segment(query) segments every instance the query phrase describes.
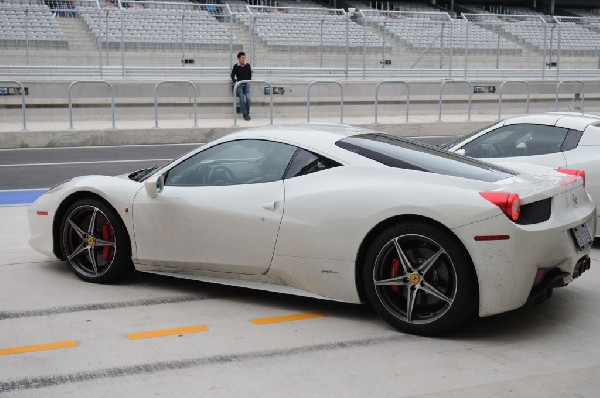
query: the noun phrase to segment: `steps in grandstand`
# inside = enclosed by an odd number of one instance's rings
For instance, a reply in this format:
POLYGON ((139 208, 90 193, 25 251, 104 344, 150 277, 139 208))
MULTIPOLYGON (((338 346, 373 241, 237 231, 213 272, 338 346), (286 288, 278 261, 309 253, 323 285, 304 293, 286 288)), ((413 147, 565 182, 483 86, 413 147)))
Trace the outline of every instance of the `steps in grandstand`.
POLYGON ((57 20, 60 27, 64 33, 67 39, 69 48, 72 51, 76 51, 82 53, 97 53, 97 48, 88 35, 84 33, 86 31, 84 23, 80 18, 58 17, 57 20))

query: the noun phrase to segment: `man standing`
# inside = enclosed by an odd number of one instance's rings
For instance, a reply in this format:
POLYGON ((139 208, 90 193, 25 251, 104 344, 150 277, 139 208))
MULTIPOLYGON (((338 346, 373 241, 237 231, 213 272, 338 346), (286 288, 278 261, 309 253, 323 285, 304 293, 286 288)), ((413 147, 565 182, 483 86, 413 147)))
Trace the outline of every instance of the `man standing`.
MULTIPOLYGON (((230 77, 234 83, 245 80, 251 80, 252 76, 252 72, 250 64, 246 63, 246 56, 244 52, 239 52, 237 55, 238 63, 233 66, 230 77)), ((236 95, 238 96, 240 105, 244 120, 248 121, 251 119, 249 114, 251 101, 250 94, 250 88, 248 84, 244 83, 237 86, 236 95)))

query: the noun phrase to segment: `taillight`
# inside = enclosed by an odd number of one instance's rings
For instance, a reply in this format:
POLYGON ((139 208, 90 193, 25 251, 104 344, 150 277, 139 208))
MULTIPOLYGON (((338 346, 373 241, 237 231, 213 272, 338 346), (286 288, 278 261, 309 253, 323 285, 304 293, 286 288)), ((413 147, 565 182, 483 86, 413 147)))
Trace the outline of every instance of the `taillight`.
POLYGON ((496 205, 513 221, 517 221, 519 217, 521 208, 521 203, 520 198, 518 194, 507 193, 503 192, 481 192, 480 195, 492 203, 496 205))
MULTIPOLYGON (((585 188, 586 181, 586 178, 585 171, 582 170, 570 169, 559 168, 555 171, 576 177, 581 177, 583 180, 583 184, 585 188)), ((562 185, 567 185, 575 181, 575 180, 571 181, 567 181, 569 182, 562 185)))

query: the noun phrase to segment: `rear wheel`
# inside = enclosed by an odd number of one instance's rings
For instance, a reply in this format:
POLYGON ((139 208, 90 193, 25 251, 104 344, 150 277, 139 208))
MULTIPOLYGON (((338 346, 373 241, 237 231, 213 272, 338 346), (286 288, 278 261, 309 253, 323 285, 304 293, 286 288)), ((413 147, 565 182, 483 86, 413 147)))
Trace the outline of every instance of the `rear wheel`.
POLYGON ((464 250, 449 234, 430 224, 412 222, 391 227, 381 233, 372 243, 367 253, 363 270, 363 279, 368 298, 373 307, 389 324, 404 332, 427 335, 440 334, 452 328, 475 312, 477 301, 477 284, 472 264, 464 250))
POLYGON ((61 224, 61 247, 64 258, 77 276, 86 281, 100 283, 112 281, 122 276, 132 269, 130 241, 126 228, 117 213, 103 202, 93 199, 83 199, 72 204, 67 210, 61 224))

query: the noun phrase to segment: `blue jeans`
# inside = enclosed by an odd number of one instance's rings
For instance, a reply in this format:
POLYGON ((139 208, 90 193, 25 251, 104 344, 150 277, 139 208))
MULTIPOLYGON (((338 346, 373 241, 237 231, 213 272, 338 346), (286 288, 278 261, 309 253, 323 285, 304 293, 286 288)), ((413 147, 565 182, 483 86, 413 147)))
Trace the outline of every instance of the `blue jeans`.
POLYGON ((250 111, 251 100, 250 93, 250 88, 248 84, 240 84, 236 90, 236 94, 239 98, 240 108, 243 116, 248 116, 250 111))

